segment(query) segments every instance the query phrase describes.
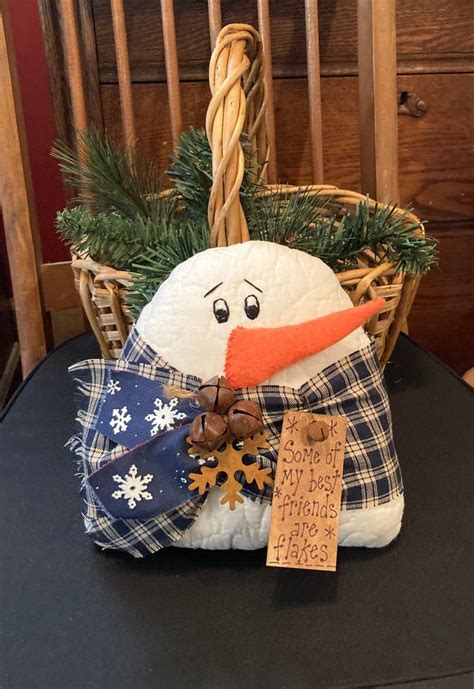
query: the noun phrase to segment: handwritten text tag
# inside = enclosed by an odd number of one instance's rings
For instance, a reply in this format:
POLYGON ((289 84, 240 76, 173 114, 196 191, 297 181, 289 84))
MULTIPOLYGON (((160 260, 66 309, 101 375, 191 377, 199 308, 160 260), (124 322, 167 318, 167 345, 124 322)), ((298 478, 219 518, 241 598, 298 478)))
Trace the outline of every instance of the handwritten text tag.
POLYGON ((332 571, 336 569, 339 518, 345 441, 347 418, 339 416, 328 416, 306 412, 287 412, 284 417, 274 487, 270 530, 266 565, 274 566, 332 571))

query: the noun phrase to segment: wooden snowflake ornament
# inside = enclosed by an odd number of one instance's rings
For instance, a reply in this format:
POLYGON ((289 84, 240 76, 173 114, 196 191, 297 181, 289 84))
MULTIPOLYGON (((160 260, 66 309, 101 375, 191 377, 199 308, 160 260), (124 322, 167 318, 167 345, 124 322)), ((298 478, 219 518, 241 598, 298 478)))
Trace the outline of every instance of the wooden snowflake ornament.
MULTIPOLYGON (((263 488, 265 484, 272 484, 271 468, 261 468, 257 461, 245 465, 243 459, 245 455, 257 456, 264 449, 269 447, 267 435, 263 432, 239 442, 237 449, 229 440, 221 450, 206 454, 208 458, 212 456, 217 462, 215 467, 203 466, 199 473, 190 473, 189 477, 193 482, 188 486, 190 490, 198 490, 200 496, 217 484, 218 475, 222 473, 226 474, 226 479, 219 488, 225 493, 220 504, 228 504, 230 509, 234 510, 237 502, 244 503, 243 498, 240 493, 243 485, 234 475, 241 471, 246 483, 255 481, 259 489, 263 488)), ((199 454, 204 458, 200 449, 192 445, 188 454, 199 454)))

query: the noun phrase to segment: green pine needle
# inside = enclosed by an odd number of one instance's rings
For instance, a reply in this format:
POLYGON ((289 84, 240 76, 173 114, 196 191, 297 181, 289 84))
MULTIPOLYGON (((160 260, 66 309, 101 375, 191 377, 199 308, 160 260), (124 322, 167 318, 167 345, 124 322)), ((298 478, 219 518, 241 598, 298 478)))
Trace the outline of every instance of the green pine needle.
POLYGON ((422 275, 437 262, 436 241, 426 236, 415 235, 421 224, 406 223, 407 210, 403 215, 395 213, 396 206, 388 207, 378 207, 371 213, 368 200, 358 203, 353 213, 347 213, 338 224, 334 214, 330 213, 330 203, 306 189, 287 194, 280 198, 275 195, 255 198, 248 215, 251 238, 279 243, 308 253, 321 259, 337 272, 357 267, 357 258, 364 250, 371 249, 374 253, 382 248, 387 261, 393 262, 396 270, 422 275))
POLYGON ((134 218, 138 215, 148 218, 155 218, 161 211, 161 204, 157 198, 161 190, 161 178, 154 163, 144 163, 132 147, 118 147, 108 134, 103 134, 94 127, 79 136, 77 152, 64 142, 57 142, 51 153, 57 159, 66 184, 78 190, 78 202, 88 207, 94 208, 96 212, 116 212, 125 217, 134 218))
POLYGON ((177 192, 184 200, 187 209, 191 217, 201 219, 207 217, 207 208, 210 190, 212 185, 212 158, 210 148, 205 133, 202 129, 191 128, 189 131, 182 133, 178 145, 167 173, 172 181, 177 192))
POLYGON ((151 218, 140 214, 130 217, 124 216, 115 210, 93 214, 86 208, 78 206, 57 213, 56 224, 57 230, 67 245, 72 246, 78 253, 86 254, 99 263, 110 265, 120 270, 130 270, 134 262, 151 247, 158 246, 164 233, 176 223, 175 219, 180 213, 176 197, 171 195, 162 199, 151 218))
POLYGON ((129 289, 126 301, 132 315, 137 318, 143 308, 151 299, 159 287, 167 278, 175 267, 194 255, 210 247, 210 234, 207 221, 203 220, 197 221, 186 216, 182 216, 161 238, 159 245, 151 248, 133 265, 133 284, 129 289))
POLYGON ((251 239, 275 242, 293 248, 310 252, 318 229, 328 221, 323 211, 326 205, 326 200, 316 194, 304 189, 294 193, 261 195, 257 188, 249 201, 247 215, 251 239))

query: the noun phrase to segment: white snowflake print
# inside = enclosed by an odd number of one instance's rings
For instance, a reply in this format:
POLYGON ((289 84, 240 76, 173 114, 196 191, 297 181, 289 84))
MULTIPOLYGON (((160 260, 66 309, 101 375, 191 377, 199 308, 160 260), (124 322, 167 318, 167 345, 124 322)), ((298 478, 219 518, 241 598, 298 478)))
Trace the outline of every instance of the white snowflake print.
POLYGON ((176 421, 185 418, 185 414, 176 410, 175 408, 178 403, 178 398, 172 398, 168 404, 164 404, 162 400, 157 397, 154 402, 155 409, 149 414, 145 416, 145 420, 151 422, 151 435, 154 436, 160 431, 167 431, 172 429, 176 421))
POLYGON ((144 476, 137 475, 137 466, 132 464, 127 474, 123 478, 119 474, 113 475, 113 480, 120 485, 120 488, 112 493, 112 497, 116 499, 122 498, 128 501, 128 508, 133 510, 142 499, 149 500, 153 499, 152 495, 147 489, 148 484, 152 481, 154 475, 148 474, 144 476))
POLYGON ((128 409, 125 405, 121 408, 113 409, 112 417, 109 423, 113 429, 114 435, 122 431, 126 431, 128 427, 128 423, 130 422, 132 417, 128 412, 128 409))
POLYGON ((110 379, 108 383, 107 392, 108 393, 112 395, 113 395, 117 392, 121 391, 120 381, 116 380, 110 379))

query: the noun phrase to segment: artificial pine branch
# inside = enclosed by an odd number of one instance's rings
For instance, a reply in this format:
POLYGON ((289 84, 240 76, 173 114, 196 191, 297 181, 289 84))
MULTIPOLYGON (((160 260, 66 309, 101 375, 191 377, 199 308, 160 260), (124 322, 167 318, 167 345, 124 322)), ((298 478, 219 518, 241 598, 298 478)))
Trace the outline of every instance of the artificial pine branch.
POLYGON ((167 173, 172 181, 177 192, 183 199, 190 216, 199 219, 206 218, 209 195, 212 184, 212 155, 206 135, 203 129, 190 128, 187 132, 182 133, 167 173))
POLYGON ((130 270, 133 264, 147 249, 159 246, 163 235, 180 221, 182 213, 176 195, 170 195, 163 198, 157 206, 152 218, 138 214, 133 217, 125 217, 116 211, 98 213, 94 215, 86 208, 78 206, 57 213, 56 224, 57 229, 66 244, 73 247, 79 253, 90 256, 95 261, 109 265, 121 270, 130 270))
POLYGON ((395 212, 396 207, 378 207, 371 213, 368 200, 358 203, 353 214, 348 212, 338 223, 334 214, 329 213, 328 202, 308 190, 303 189, 280 197, 276 195, 255 198, 248 215, 251 238, 275 242, 303 251, 320 258, 337 272, 357 266, 357 255, 370 248, 374 253, 381 248, 385 252, 387 261, 393 262, 396 270, 419 274, 425 273, 436 261, 435 241, 430 238, 414 234, 421 224, 406 223, 407 212, 401 215, 395 212))
POLYGON ((130 270, 134 262, 151 246, 156 246, 159 242, 163 227, 149 219, 137 215, 135 219, 125 218, 114 211, 110 213, 100 213, 94 216, 85 208, 78 206, 58 213, 56 223, 59 232, 66 244, 73 246, 78 253, 88 255, 96 261, 123 270, 130 270))
POLYGON ((137 318, 143 308, 151 299, 161 284, 170 274, 175 267, 197 253, 210 247, 210 234, 207 220, 195 220, 184 214, 182 214, 177 223, 172 226, 162 236, 159 244, 149 249, 133 266, 133 284, 129 289, 126 301, 132 315, 137 318))
POLYGON ((57 158, 66 183, 79 191, 77 201, 87 207, 94 208, 96 212, 116 212, 127 218, 134 218, 138 215, 154 219, 161 213, 161 202, 158 198, 161 191, 161 182, 155 163, 144 163, 132 147, 118 147, 108 134, 102 134, 96 127, 79 134, 77 152, 64 142, 57 142, 51 153, 57 158))
POLYGON ((320 196, 304 189, 292 193, 280 194, 268 194, 262 195, 257 187, 249 199, 247 215, 251 238, 266 241, 270 241, 305 251, 311 246, 315 236, 315 230, 328 221, 322 210, 326 205, 327 201, 320 196))
MULTIPOLYGON (((110 138, 94 130, 81 135, 79 155, 63 144, 54 149, 66 178, 80 189, 80 199, 94 209, 95 215, 82 206, 58 213, 57 227, 65 241, 97 261, 123 270, 133 270, 134 282, 127 300, 135 317, 177 264, 210 246, 210 236, 207 220, 207 207, 212 180, 212 156, 204 130, 192 129, 182 136, 168 173, 175 186, 168 196, 160 196, 159 178, 153 164, 143 164, 135 153, 115 146, 110 138), (81 185, 81 177, 87 182, 81 185)), ((304 189, 284 195, 267 193, 246 156, 246 170, 240 195, 252 239, 271 241, 304 251, 320 258, 335 271, 356 267, 358 255, 369 249, 394 265, 397 270, 421 275, 436 263, 435 240, 415 234, 420 225, 407 223, 406 215, 395 213, 395 207, 370 209, 368 201, 360 202, 354 210, 341 218, 331 211, 331 201, 304 189)), ((244 136, 242 142, 245 154, 247 146, 244 136)))

